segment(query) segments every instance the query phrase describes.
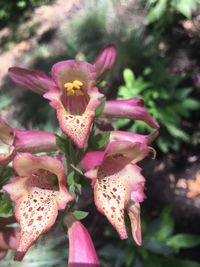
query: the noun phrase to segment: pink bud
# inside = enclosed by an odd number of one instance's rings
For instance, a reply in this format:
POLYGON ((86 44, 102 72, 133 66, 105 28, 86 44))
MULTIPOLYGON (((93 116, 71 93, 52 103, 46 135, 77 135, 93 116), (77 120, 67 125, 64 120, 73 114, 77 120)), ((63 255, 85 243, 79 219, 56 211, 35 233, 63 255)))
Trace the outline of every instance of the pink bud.
POLYGON ((100 265, 92 240, 86 228, 78 221, 74 221, 69 225, 68 223, 69 229, 68 227, 69 247, 69 252, 68 267, 82 267, 84 266, 99 267, 100 265))

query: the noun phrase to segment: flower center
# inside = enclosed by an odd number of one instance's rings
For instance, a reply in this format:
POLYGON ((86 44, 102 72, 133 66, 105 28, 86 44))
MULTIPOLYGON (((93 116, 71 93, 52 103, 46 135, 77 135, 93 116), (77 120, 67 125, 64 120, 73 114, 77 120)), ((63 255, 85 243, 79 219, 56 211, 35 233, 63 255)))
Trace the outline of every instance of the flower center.
POLYGON ((64 88, 65 87, 67 92, 67 96, 72 96, 74 95, 79 96, 83 96, 84 94, 81 87, 83 86, 83 83, 82 82, 78 80, 74 80, 73 82, 68 82, 64 84, 64 88))

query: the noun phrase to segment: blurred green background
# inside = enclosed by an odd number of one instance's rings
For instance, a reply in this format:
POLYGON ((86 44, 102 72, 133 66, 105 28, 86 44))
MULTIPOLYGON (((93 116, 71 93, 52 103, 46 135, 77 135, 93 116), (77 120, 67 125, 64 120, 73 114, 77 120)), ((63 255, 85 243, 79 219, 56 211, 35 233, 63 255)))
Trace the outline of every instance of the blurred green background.
MULTIPOLYGON (((89 229, 98 250, 102 266, 125 267, 166 267, 170 266, 189 267, 200 266, 199 248, 200 240, 200 201, 198 193, 196 199, 188 199, 187 194, 189 188, 179 185, 179 179, 194 179, 200 168, 199 162, 200 130, 199 110, 200 106, 200 19, 200 6, 198 0, 87 0, 72 0, 68 1, 60 0, 21 0, 17 1, 9 0, 0 0, 0 81, 1 85, 0 96, 0 114, 8 119, 12 126, 30 129, 58 130, 54 111, 50 108, 46 100, 13 84, 7 77, 7 68, 13 66, 19 66, 49 72, 53 64, 60 60, 72 58, 82 59, 92 62, 100 49, 108 43, 116 43, 118 55, 116 64, 105 78, 104 88, 108 99, 143 98, 150 113, 160 123, 160 133, 155 143, 157 154, 157 159, 153 164, 148 160, 142 164, 147 182, 146 194, 147 198, 142 206, 143 246, 138 248, 131 239, 127 241, 120 241, 113 229, 109 227, 107 221, 91 208, 91 214, 83 221, 89 229)), ((48 233, 25 257, 25 263, 18 263, 14 264, 9 255, 0 262, 0 266, 66 266, 67 256, 67 241, 58 224, 52 233, 48 233), (54 238, 55 233, 58 238, 54 238)), ((128 120, 118 120, 114 122, 114 128, 147 134, 151 129, 142 122, 135 122, 128 120)), ((9 213, 8 201, 3 194, 1 200, 0 214, 9 213)), ((5 178, 10 176, 1 168, 0 173, 5 178)), ((89 208, 82 204, 84 209, 89 208)))

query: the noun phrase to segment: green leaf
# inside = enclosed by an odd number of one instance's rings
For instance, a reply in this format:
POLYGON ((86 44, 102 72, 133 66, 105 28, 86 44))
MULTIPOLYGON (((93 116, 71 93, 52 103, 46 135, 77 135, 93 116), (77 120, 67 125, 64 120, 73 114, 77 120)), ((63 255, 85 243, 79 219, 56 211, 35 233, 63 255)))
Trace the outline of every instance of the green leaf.
POLYGON ((12 202, 7 194, 3 193, 2 195, 1 193, 0 200, 0 216, 11 215, 13 211, 13 202, 12 202))
POLYGON ((167 245, 175 249, 187 248, 191 248, 196 246, 200 244, 200 236, 189 234, 178 234, 173 236, 167 240, 167 245))
POLYGON ((176 3, 176 7, 179 12, 183 14, 183 15, 189 19, 190 19, 192 15, 192 11, 196 8, 197 4, 196 0, 178 0, 176 3))
POLYGON ((77 220, 81 220, 85 218, 86 218, 89 213, 84 211, 78 210, 76 210, 72 213, 73 215, 77 220))
POLYGON ((123 72, 123 76, 126 86, 128 87, 132 87, 133 84, 135 80, 135 76, 132 70, 128 68, 126 68, 126 70, 125 68, 123 72))
POLYGON ((164 243, 163 242, 155 241, 148 241, 143 244, 144 247, 150 251, 159 255, 162 255, 167 256, 174 253, 174 250, 170 247, 164 243))
POLYGON ((198 262, 187 260, 183 260, 175 258, 163 258, 161 259, 160 260, 160 261, 162 265, 162 267, 200 267, 200 264, 198 262))
POLYGON ((67 142, 66 137, 61 137, 57 135, 56 138, 56 144, 60 152, 64 153, 65 155, 67 147, 67 142))
POLYGON ((75 177, 75 173, 73 170, 71 173, 70 171, 70 175, 69 173, 67 177, 67 182, 68 186, 70 186, 74 184, 75 183, 74 179, 75 177))
POLYGON ((190 140, 189 136, 183 131, 175 126, 176 125, 169 124, 165 124, 167 128, 171 135, 184 141, 189 142, 190 140))
POLYGON ((190 110, 194 110, 200 108, 200 102, 196 100, 191 98, 189 98, 185 99, 182 103, 182 108, 188 109, 190 110))
POLYGON ((96 150, 104 148, 108 143, 109 142, 110 134, 109 132, 102 132, 104 133, 100 133, 90 138, 89 143, 89 147, 90 145, 93 149, 97 149, 96 150))
POLYGON ((104 97, 100 99, 100 103, 98 107, 97 107, 95 111, 95 115, 96 117, 100 116, 103 111, 105 104, 106 98, 104 97))

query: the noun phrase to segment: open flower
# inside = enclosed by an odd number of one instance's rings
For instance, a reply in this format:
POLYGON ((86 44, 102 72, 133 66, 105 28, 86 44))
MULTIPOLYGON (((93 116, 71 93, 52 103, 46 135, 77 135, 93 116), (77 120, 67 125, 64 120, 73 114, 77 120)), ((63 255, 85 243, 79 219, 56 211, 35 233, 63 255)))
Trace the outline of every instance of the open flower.
POLYGON ((158 124, 151 116, 144 105, 144 101, 141 99, 136 99, 132 98, 134 99, 120 100, 115 100, 107 101, 106 100, 104 109, 102 115, 107 117, 110 118, 122 118, 134 120, 141 120, 147 123, 150 127, 155 128, 159 128, 158 124))
POLYGON ((83 148, 87 140, 89 133, 95 114, 95 110, 100 103, 99 100, 103 95, 99 93, 98 89, 95 86, 97 76, 102 75, 106 70, 110 69, 115 60, 116 54, 116 49, 114 45, 107 45, 100 53, 97 57, 96 61, 92 64, 83 61, 75 60, 67 60, 59 62, 53 65, 51 72, 52 78, 41 72, 36 71, 36 72, 14 67, 9 69, 9 76, 17 83, 28 88, 29 89, 43 95, 46 99, 50 100, 51 106, 56 110, 59 123, 61 129, 79 148, 83 148))
POLYGON ((29 152, 34 153, 54 151, 57 149, 56 144, 56 139, 55 134, 49 132, 43 131, 32 131, 20 130, 13 128, 9 125, 2 119, 0 117, 0 164, 6 164, 15 156, 17 152, 29 152))
POLYGON ((94 188, 94 197, 96 206, 99 211, 106 216, 109 221, 116 229, 121 238, 123 239, 127 238, 127 232, 124 217, 124 210, 127 210, 131 223, 133 238, 139 246, 141 243, 140 216, 140 202, 142 202, 145 196, 143 191, 144 189, 144 178, 141 174, 141 169, 134 163, 136 163, 146 157, 148 153, 148 148, 144 142, 116 141, 112 141, 107 147, 105 151, 89 152, 86 154, 81 163, 82 166, 86 171, 85 175, 92 180, 92 184, 94 188))
POLYGON ((73 198, 69 193, 65 187, 66 179, 63 166, 59 160, 46 156, 34 156, 28 153, 21 153, 16 156, 13 162, 15 170, 18 176, 12 178, 9 184, 3 186, 3 190, 9 194, 12 200, 16 202, 15 211, 16 220, 20 223, 21 229, 20 240, 15 257, 16 260, 22 260, 26 252, 32 244, 36 241, 39 236, 45 232, 54 224, 59 210, 65 208, 68 202, 73 200, 73 198))
POLYGON ((76 219, 69 215, 64 219, 64 224, 68 229, 69 246, 69 250, 68 267, 79 267, 83 266, 94 267, 99 267, 100 265, 92 240, 87 230, 80 221, 74 220, 76 219))

